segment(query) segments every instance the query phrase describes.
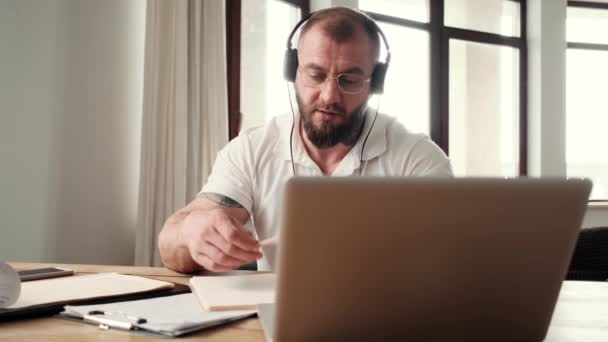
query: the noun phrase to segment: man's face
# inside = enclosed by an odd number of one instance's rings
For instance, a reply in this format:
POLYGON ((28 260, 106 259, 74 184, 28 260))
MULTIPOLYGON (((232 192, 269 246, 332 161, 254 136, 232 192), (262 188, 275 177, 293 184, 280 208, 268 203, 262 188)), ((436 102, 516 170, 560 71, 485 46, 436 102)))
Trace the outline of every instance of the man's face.
POLYGON ((366 82, 361 92, 354 94, 345 93, 339 88, 336 78, 339 74, 352 74, 368 79, 372 73, 374 62, 372 55, 369 39, 361 28, 357 28, 353 39, 341 43, 337 43, 323 32, 320 25, 316 25, 304 34, 299 41, 298 50, 299 67, 295 81, 296 95, 304 128, 309 140, 319 148, 331 147, 338 143, 353 144, 356 140, 362 119, 361 110, 365 107, 369 93, 369 82, 366 82), (316 87, 305 84, 303 73, 312 73, 318 78, 327 77, 326 82, 316 87))

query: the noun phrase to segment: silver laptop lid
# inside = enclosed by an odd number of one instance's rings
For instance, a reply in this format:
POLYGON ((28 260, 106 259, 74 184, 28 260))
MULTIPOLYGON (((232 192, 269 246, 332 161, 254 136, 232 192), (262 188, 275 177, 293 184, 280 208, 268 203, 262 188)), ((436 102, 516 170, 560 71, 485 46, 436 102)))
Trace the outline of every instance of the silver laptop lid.
POLYGON ((276 317, 274 329, 274 341, 405 339, 411 340, 540 341, 545 336, 559 290, 567 269, 585 210, 591 186, 588 180, 489 179, 336 178, 295 178, 288 183, 285 196, 284 224, 280 236, 276 317))

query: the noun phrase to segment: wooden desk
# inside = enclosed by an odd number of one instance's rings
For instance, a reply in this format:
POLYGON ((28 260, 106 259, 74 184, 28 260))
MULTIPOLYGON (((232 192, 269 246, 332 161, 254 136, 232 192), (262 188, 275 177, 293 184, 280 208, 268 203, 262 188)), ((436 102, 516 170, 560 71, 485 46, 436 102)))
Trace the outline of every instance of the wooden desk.
MULTIPOLYGON (((104 332, 93 325, 70 321, 55 317, 45 317, 20 321, 0 322, 0 341, 55 341, 60 342, 83 341, 144 341, 169 340, 156 337, 130 332, 111 329, 104 332)), ((16 269, 21 270, 45 267, 63 267, 72 269, 81 274, 105 272, 115 272, 125 274, 137 275, 176 283, 187 284, 190 276, 174 272, 163 268, 118 266, 84 265, 61 264, 23 263, 9 262, 16 269)), ((257 318, 250 318, 193 334, 174 340, 177 341, 265 341, 261 326, 257 318)))
MULTIPOLYGON (((608 283, 567 282, 563 287, 545 342, 608 342, 608 283)), ((148 341, 157 340, 161 338, 117 330, 100 331, 96 326, 64 320, 60 318, 48 317, 35 319, 0 323, 0 341, 16 340, 21 341, 59 341, 63 342, 80 341, 148 341)), ((41 264, 31 263, 9 263, 18 270, 55 266, 70 268, 82 273, 114 272, 137 275, 184 284, 188 281, 189 277, 163 268, 118 266, 41 264)), ((258 318, 250 318, 244 320, 183 337, 176 341, 265 341, 258 318)))

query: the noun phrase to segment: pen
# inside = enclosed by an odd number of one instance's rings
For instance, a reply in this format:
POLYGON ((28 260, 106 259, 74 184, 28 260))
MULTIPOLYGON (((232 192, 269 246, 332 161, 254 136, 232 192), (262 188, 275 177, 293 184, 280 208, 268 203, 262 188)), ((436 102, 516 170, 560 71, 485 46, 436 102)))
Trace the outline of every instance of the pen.
POLYGON ((89 312, 89 314, 84 316, 84 320, 98 324, 100 328, 105 329, 112 328, 116 328, 128 330, 136 329, 138 327, 134 324, 139 324, 146 323, 146 319, 137 317, 123 313, 122 312, 118 313, 106 312, 97 310, 89 312))
POLYGON ((275 236, 268 238, 260 241, 260 246, 264 247, 270 245, 276 244, 277 242, 277 237, 275 236))

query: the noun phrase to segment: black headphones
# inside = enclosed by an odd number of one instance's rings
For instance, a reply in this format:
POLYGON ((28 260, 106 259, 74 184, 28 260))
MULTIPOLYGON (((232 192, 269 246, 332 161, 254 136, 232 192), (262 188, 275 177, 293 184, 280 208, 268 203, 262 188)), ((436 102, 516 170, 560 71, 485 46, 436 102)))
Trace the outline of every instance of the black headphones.
MULTIPOLYGON (((383 92, 385 78, 390 61, 390 48, 387 40, 383 32, 373 19, 363 12, 354 9, 353 12, 362 17, 368 23, 371 25, 381 38, 386 48, 387 53, 385 63, 377 62, 370 78, 370 93, 375 94, 382 94, 383 92)), ((318 12, 312 12, 297 23, 289 35, 287 41, 287 49, 285 53, 284 64, 284 78, 288 81, 295 82, 299 62, 298 59, 297 49, 292 48, 292 39, 298 29, 310 18, 318 12)))

